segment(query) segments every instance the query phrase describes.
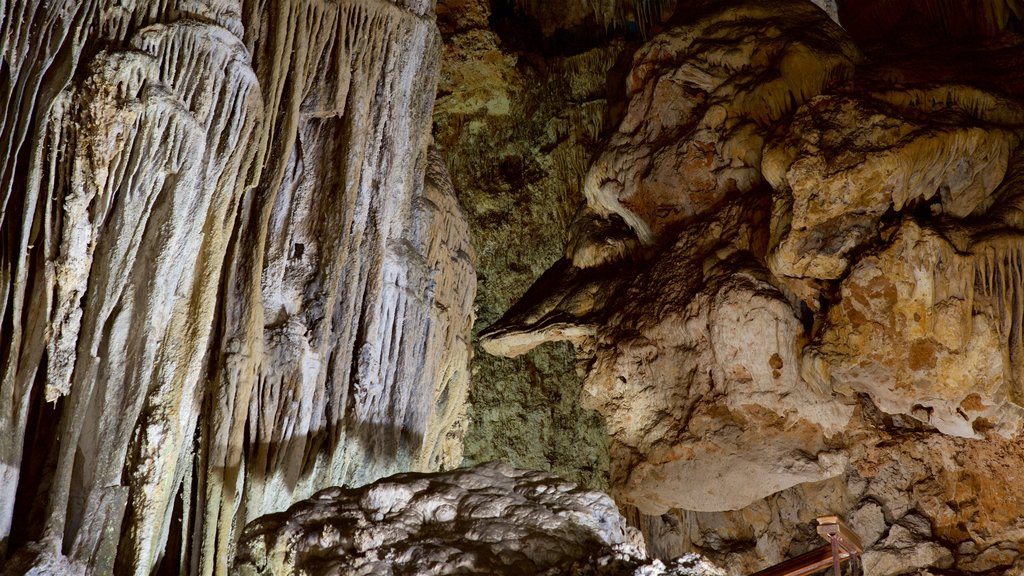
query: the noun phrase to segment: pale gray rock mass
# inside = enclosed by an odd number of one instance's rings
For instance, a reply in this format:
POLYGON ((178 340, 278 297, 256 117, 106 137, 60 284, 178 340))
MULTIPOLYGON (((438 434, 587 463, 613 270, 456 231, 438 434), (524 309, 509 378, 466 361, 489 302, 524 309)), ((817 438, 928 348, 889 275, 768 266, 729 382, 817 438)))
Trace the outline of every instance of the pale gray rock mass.
POLYGON ((629 528, 610 497, 602 493, 584 490, 551 474, 515 469, 498 462, 444 473, 395 475, 358 489, 328 488, 289 508, 287 512, 264 516, 247 526, 242 536, 236 571, 240 576, 328 575, 433 575, 456 574, 502 575, 685 576, 725 576, 725 572, 692 554, 668 563, 647 559, 636 529, 629 528))

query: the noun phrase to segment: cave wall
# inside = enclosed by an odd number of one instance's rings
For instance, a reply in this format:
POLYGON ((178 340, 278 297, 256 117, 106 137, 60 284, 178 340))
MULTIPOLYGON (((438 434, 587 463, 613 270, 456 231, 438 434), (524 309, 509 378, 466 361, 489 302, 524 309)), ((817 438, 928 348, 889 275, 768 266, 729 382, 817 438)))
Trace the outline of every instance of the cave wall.
POLYGON ((226 573, 241 525, 328 485, 366 482, 397 471, 453 468, 461 462, 476 257, 446 167, 428 143, 441 45, 431 2, 329 1, 42 2, 21 0, 1 5, 3 131, 0 292, 0 543, 8 574, 36 565, 61 573, 226 573))
MULTIPOLYGON (((581 202, 582 179, 608 115, 608 75, 632 46, 612 35, 595 40, 586 35, 578 41, 586 48, 575 54, 521 52, 522 47, 545 40, 537 19, 482 0, 439 2, 437 12, 444 45, 434 117, 434 137, 445 158, 468 219, 479 262, 477 270, 476 332, 496 320, 563 249, 573 217, 581 202)), ((571 345, 537 349, 514 360, 477 352, 473 357, 469 416, 471 421, 465 440, 466 463, 479 463, 499 459, 517 466, 552 471, 590 487, 606 487, 608 469, 607 443, 599 415, 578 405, 581 377, 571 345)))
POLYGON ((815 515, 840 513, 865 535, 869 574, 1002 574, 1022 571, 1017 471, 1024 462, 1018 448, 1021 432, 1018 244, 1021 120, 1020 4, 1013 2, 839 3, 824 11, 809 2, 736 1, 682 4, 630 57, 624 111, 608 124, 581 185, 586 204, 571 224, 564 252, 498 320, 479 333, 482 350, 511 358, 555 342, 575 345, 584 376, 580 402, 600 413, 609 438, 609 490, 643 530, 653 552, 667 559, 696 549, 743 575, 817 546, 811 525, 815 515))
POLYGON ((437 470, 498 458, 609 489, 654 553, 667 559, 695 549, 743 574, 815 546, 810 523, 816 514, 843 513, 865 537, 872 573, 1003 573, 1022 570, 1019 478, 1022 399, 1020 197, 1024 124, 1019 2, 992 0, 977 12, 964 2, 871 3, 732 1, 481 2, 353 0, 15 1, 0 5, 3 170, 0 174, 0 549, 5 573, 226 573, 243 525, 331 485, 362 485, 394 472, 437 470))

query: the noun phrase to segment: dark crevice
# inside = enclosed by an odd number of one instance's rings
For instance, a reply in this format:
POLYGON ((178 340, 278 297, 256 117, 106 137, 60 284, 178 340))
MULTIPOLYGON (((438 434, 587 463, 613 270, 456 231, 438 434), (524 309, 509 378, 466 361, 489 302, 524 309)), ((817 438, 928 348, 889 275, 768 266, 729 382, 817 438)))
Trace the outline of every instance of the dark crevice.
POLYGON ((557 27, 547 35, 540 20, 533 15, 525 14, 516 7, 516 0, 492 0, 491 7, 490 28, 498 34, 506 50, 514 52, 535 53, 547 57, 569 56, 582 53, 605 44, 614 39, 624 39, 628 41, 638 41, 642 39, 640 23, 633 19, 607 27, 599 24, 593 14, 589 14, 581 21, 565 27, 557 27))
POLYGON ((45 380, 45 371, 38 370, 30 400, 20 473, 13 515, 14 521, 8 544, 8 551, 15 551, 25 544, 40 539, 45 525, 47 501, 59 452, 56 447, 57 431, 64 405, 63 397, 52 403, 45 402, 44 396, 45 380))

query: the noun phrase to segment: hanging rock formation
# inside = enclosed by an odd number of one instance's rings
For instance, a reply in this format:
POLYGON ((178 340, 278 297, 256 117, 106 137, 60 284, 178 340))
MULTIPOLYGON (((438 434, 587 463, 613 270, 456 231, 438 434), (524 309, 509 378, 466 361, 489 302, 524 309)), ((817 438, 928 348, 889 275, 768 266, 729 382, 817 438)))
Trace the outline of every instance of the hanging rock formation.
POLYGON ((20 0, 1 6, 3 149, 0 274, 0 557, 11 556, 6 572, 19 573, 34 565, 72 574, 226 573, 242 524, 329 485, 372 480, 397 471, 449 468, 460 463, 475 275, 468 230, 442 160, 427 148, 440 45, 430 2, 369 0, 297 2, 44 2, 20 0))
POLYGON ((704 510, 736 508, 791 485, 841 474, 845 456, 830 449, 824 439, 843 428, 850 411, 799 378, 798 343, 803 331, 800 321, 758 260, 765 251, 764 218, 766 209, 760 167, 765 128, 799 103, 851 75, 857 51, 830 19, 811 3, 792 2, 784 20, 774 8, 752 2, 707 11, 651 40, 634 58, 625 118, 586 176, 587 208, 564 261, 555 265, 505 318, 482 334, 486 351, 515 354, 541 341, 553 339, 595 340, 595 356, 584 386, 585 403, 604 415, 612 442, 612 483, 617 497, 653 515, 675 507, 704 510), (661 248, 661 257, 647 269, 628 266, 629 255, 661 248))

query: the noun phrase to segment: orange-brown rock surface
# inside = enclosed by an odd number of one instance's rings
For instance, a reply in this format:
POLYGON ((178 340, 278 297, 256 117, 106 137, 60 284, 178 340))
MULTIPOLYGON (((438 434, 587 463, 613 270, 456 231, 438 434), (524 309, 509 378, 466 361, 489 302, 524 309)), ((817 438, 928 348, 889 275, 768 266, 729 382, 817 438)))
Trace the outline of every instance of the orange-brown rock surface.
POLYGON ((876 574, 1018 572, 1023 569, 1019 499, 1015 491, 1024 457, 1016 447, 1022 437, 1022 223, 1020 216, 1022 119, 1020 37, 1003 30, 1014 18, 997 2, 978 25, 970 37, 938 47, 945 62, 914 55, 928 40, 909 36, 901 42, 857 48, 846 32, 810 3, 736 2, 713 3, 703 11, 679 9, 670 26, 636 53, 629 76, 626 114, 590 167, 584 189, 587 205, 574 225, 565 255, 496 323, 480 334, 489 353, 514 355, 548 340, 574 342, 586 370, 582 401, 603 415, 611 441, 611 491, 624 504, 635 506, 651 547, 667 557, 695 548, 724 560, 738 575, 809 549, 815 542, 805 525, 817 514, 844 513, 869 542, 864 564, 876 574))

